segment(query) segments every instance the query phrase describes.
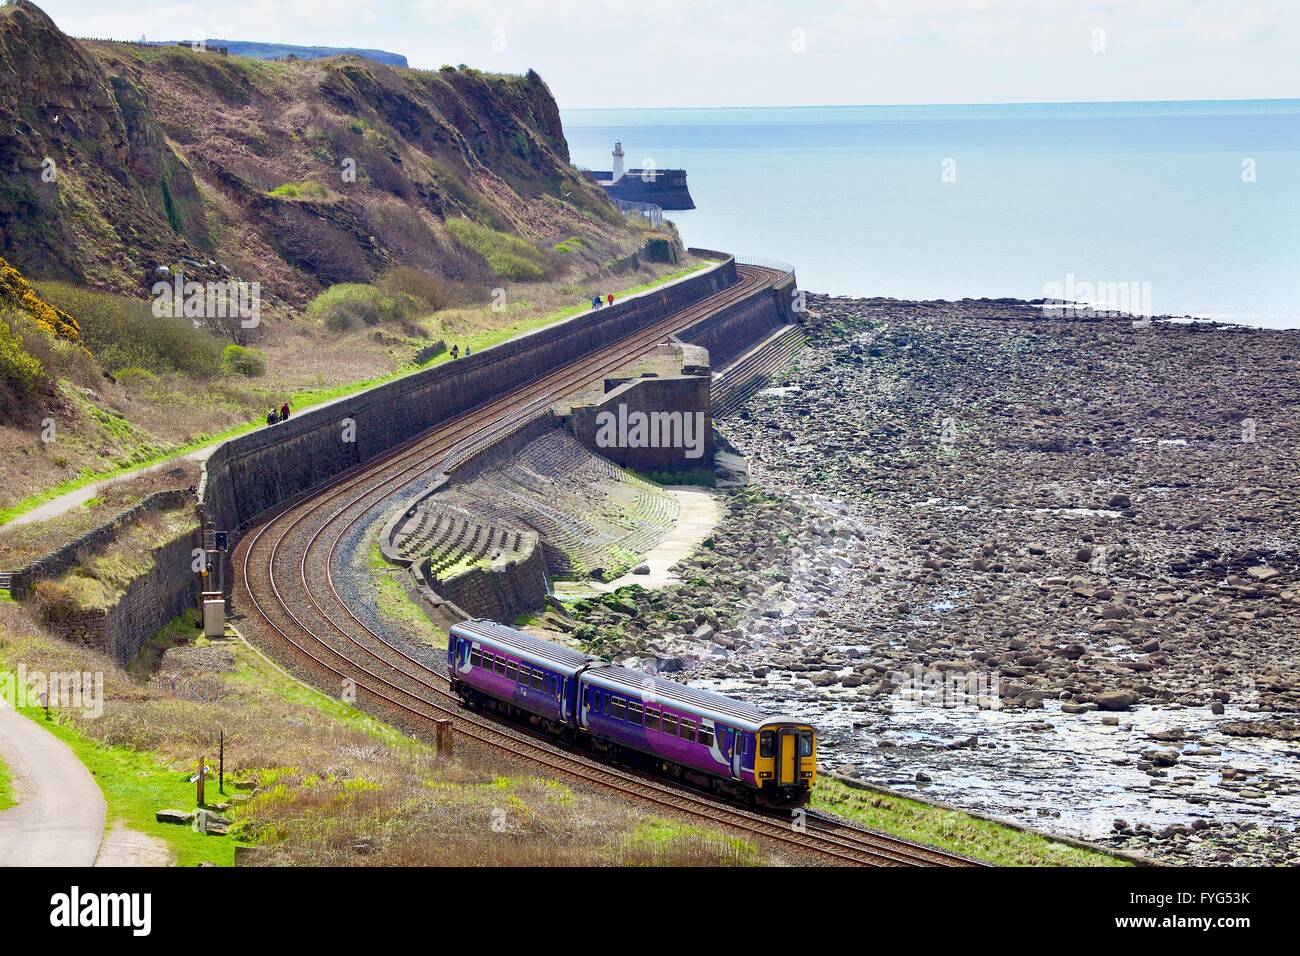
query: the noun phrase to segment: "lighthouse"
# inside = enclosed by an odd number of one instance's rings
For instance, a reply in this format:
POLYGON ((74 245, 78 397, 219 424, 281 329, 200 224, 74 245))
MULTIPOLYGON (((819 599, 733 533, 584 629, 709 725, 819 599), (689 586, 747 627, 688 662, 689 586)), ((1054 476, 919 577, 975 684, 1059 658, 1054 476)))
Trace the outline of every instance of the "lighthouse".
POLYGON ((622 148, 621 141, 616 141, 612 154, 613 161, 612 166, 612 174, 611 181, 616 183, 625 175, 624 156, 624 152, 622 148))

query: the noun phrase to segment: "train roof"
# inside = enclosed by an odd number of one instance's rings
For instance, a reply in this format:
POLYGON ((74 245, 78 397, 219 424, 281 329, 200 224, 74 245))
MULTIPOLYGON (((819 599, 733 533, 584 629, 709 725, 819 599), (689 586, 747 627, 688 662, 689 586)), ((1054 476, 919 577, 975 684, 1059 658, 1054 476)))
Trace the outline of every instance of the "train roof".
POLYGON ((761 725, 774 722, 789 722, 808 723, 786 716, 779 716, 744 702, 710 691, 675 682, 617 665, 605 665, 588 669, 583 675, 583 680, 611 690, 622 691, 646 700, 654 700, 697 712, 728 725, 756 731, 761 725))
POLYGON ((572 674, 595 659, 574 650, 494 621, 480 619, 460 622, 452 627, 453 634, 501 646, 505 649, 533 658, 538 663, 547 664, 572 674))

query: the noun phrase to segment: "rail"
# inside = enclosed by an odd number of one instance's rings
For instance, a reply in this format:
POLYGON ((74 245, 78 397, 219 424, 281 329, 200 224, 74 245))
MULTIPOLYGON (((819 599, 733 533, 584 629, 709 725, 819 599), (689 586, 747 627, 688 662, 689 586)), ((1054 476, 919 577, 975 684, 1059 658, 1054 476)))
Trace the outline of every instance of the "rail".
POLYGON ((734 260, 739 264, 744 264, 778 271, 784 273, 788 277, 793 277, 795 272, 794 265, 781 261, 759 257, 754 257, 737 254, 734 260))

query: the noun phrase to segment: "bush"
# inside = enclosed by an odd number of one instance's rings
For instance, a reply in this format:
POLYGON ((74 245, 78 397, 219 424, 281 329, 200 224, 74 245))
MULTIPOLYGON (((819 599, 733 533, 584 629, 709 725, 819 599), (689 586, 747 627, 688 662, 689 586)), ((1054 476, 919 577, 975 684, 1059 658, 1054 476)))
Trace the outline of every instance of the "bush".
MULTIPOLYGON (((45 377, 43 365, 39 359, 31 355, 25 348, 21 333, 22 325, 16 314, 7 311, 0 315, 0 387, 23 397, 34 393, 41 385, 45 377)), ((28 334, 40 334, 33 330, 28 334)))
POLYGON ((492 229, 463 218, 453 218, 446 221, 448 230, 457 242, 482 256, 495 276, 512 280, 539 280, 545 277, 548 262, 540 250, 522 238, 492 229))
POLYGON ((266 369, 265 356, 259 349, 232 344, 223 349, 221 362, 223 371, 251 378, 263 375, 266 369))
POLYGON ((374 284, 387 296, 407 295, 414 299, 429 312, 436 311, 447 306, 445 290, 441 281, 434 276, 419 269, 403 266, 397 266, 384 272, 374 284))
POLYGON ((308 305, 307 313, 333 331, 347 331, 360 323, 370 327, 383 322, 399 322, 409 320, 421 311, 420 301, 408 293, 400 292, 389 295, 372 285, 352 283, 344 283, 333 286, 319 295, 308 305))
POLYGON ((134 367, 158 373, 175 372, 198 378, 214 377, 221 368, 222 342, 205 329, 196 328, 190 320, 155 316, 149 302, 83 288, 60 282, 47 282, 40 285, 40 293, 52 303, 72 314, 80 323, 82 340, 103 366, 111 371, 134 367))
POLYGON ((81 606, 75 594, 65 584, 52 580, 41 580, 36 583, 33 589, 33 597, 41 618, 43 622, 55 625, 66 623, 78 616, 81 611, 81 606))
POLYGON ((267 193, 270 197, 294 201, 317 201, 329 199, 329 193, 324 186, 313 181, 306 181, 299 183, 294 182, 286 183, 271 190, 267 193))

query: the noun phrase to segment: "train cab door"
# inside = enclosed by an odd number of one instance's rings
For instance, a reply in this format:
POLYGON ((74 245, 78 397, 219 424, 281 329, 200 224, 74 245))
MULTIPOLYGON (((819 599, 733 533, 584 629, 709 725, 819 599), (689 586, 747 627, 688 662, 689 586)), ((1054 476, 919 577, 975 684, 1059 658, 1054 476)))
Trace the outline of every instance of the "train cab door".
POLYGON ((798 757, 799 735, 797 729, 789 727, 780 727, 777 732, 777 750, 775 764, 775 778, 777 786, 790 786, 799 784, 799 762, 798 757))

